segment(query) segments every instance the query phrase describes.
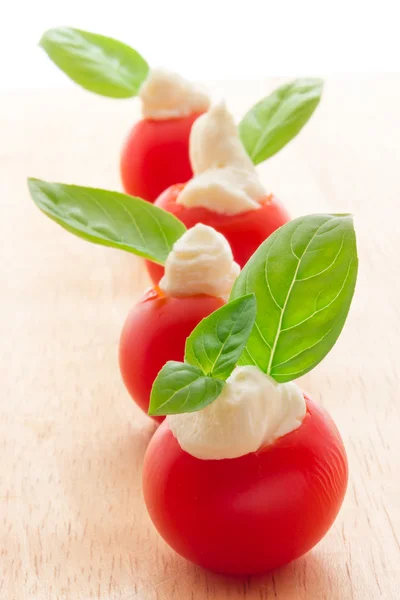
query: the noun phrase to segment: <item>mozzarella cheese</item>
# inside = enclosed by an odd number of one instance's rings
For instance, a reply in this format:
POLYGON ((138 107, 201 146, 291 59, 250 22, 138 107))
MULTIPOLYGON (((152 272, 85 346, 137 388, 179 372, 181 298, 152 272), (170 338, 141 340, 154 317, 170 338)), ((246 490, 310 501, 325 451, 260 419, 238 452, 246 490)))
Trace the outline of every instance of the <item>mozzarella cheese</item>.
POLYGON ((236 367, 228 379, 221 394, 212 404, 197 412, 169 415, 167 419, 169 427, 183 450, 197 458, 206 460, 236 458, 258 450, 299 427, 306 413, 306 404, 302 391, 294 382, 278 383, 254 366, 236 367))
POLYGON ((225 237, 210 227, 202 224, 198 224, 192 228, 186 231, 175 244, 165 263, 165 273, 158 286, 168 295, 177 297, 204 294, 216 297, 228 298, 232 286, 240 271, 239 265, 234 261, 231 249, 225 237))
POLYGON ((148 76, 141 86, 139 92, 139 96, 142 101, 142 113, 144 118, 159 120, 178 118, 184 117, 192 114, 204 112, 208 109, 210 102, 208 95, 198 86, 186 80, 178 74, 162 69, 151 69, 148 76))
POLYGON ((254 165, 245 150, 239 138, 237 129, 232 116, 228 111, 224 102, 215 105, 207 112, 198 118, 192 127, 190 141, 190 158, 195 177, 188 182, 178 197, 177 202, 188 207, 201 206, 217 212, 230 215, 260 208, 260 203, 266 196, 266 192, 259 180, 254 165))

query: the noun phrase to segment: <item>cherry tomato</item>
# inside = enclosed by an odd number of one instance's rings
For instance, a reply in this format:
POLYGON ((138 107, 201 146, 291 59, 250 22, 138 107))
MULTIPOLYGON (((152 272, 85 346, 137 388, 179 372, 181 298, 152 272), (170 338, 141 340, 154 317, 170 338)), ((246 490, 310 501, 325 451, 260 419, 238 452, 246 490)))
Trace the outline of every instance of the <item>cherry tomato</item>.
MULTIPOLYGON (((231 247, 235 261, 243 267, 262 242, 266 239, 278 228, 290 220, 289 214, 275 196, 271 195, 267 196, 260 209, 249 211, 234 215, 226 215, 217 213, 202 207, 186 207, 177 203, 177 198, 185 184, 177 184, 168 188, 160 195, 154 204, 173 214, 185 224, 188 229, 199 223, 209 225, 225 236, 231 247)), ((163 267, 147 262, 148 271, 153 282, 157 284, 162 276, 164 271, 163 267)))
MULTIPOLYGON (((153 382, 158 373, 168 360, 183 361, 186 339, 198 323, 205 317, 224 304, 222 299, 204 295, 177 298, 164 296, 158 288, 151 288, 133 308, 127 318, 121 334, 119 350, 119 361, 121 373, 125 384, 132 397, 141 408, 147 413, 149 405, 150 394, 153 382)), ((164 417, 159 417, 155 419, 161 421, 164 417)))
POLYGON ((135 124, 128 137, 122 150, 120 169, 123 186, 127 193, 153 202, 159 195, 163 191, 171 185, 180 181, 188 181, 193 175, 189 157, 189 140, 192 123, 201 115, 197 113, 181 118, 161 120, 144 119, 135 124))
POLYGON ((307 552, 320 540, 332 525, 344 498, 348 478, 347 459, 341 438, 331 418, 306 397, 307 412, 302 424, 299 428, 256 452, 234 459, 212 460, 200 460, 183 451, 165 421, 152 438, 145 456, 143 475, 144 498, 151 518, 162 537, 180 555, 201 566, 217 572, 240 575, 261 574, 287 563, 307 552))

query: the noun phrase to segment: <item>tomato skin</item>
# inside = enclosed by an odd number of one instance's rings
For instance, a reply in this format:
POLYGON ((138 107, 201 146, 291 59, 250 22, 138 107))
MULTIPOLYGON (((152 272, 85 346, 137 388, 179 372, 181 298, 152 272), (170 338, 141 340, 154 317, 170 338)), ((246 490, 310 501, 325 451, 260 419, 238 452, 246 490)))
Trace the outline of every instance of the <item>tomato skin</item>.
MULTIPOLYGON (((168 360, 183 361, 186 338, 203 318, 224 304, 222 299, 204 295, 176 298, 164 296, 156 287, 148 291, 129 313, 122 331, 119 348, 119 363, 123 380, 131 396, 144 412, 148 412, 151 388, 154 380, 160 370, 168 360)), ((160 423, 165 417, 155 417, 160 423)))
POLYGON ((161 192, 176 182, 188 181, 193 175, 189 157, 189 139, 192 125, 201 113, 197 113, 181 118, 160 120, 142 119, 134 125, 126 140, 121 153, 120 170, 123 186, 127 193, 154 202, 161 192))
POLYGON ((347 486, 348 473, 346 453, 340 436, 330 416, 306 397, 307 413, 300 428, 277 440, 274 444, 236 459, 212 460, 200 460, 183 451, 165 421, 152 438, 145 456, 143 472, 143 486, 145 502, 154 524, 165 541, 179 554, 202 567, 221 573, 239 575, 262 574, 298 558, 317 544, 331 526, 341 506, 347 486))

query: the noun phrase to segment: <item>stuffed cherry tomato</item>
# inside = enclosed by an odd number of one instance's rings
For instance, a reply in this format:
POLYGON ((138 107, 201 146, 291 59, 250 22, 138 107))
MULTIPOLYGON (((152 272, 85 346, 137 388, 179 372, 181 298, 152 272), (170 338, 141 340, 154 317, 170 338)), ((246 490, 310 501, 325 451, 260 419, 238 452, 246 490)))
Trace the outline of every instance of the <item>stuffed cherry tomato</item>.
POLYGON ((224 304, 222 298, 205 295, 198 295, 183 297, 174 297, 165 295, 159 288, 152 288, 143 297, 133 308, 129 314, 122 331, 119 349, 119 364, 124 383, 131 396, 144 412, 148 412, 150 394, 153 383, 159 371, 168 360, 183 360, 186 339, 198 323, 205 317, 224 304))
MULTIPOLYGON (((156 205, 163 208, 176 216, 189 227, 199 222, 209 225, 224 235, 231 246, 235 259, 242 268, 262 242, 290 219, 288 213, 276 197, 266 192, 259 180, 254 166, 241 143, 235 124, 224 103, 214 106, 196 121, 192 129, 190 141, 190 152, 191 162, 195 176, 186 184, 172 186, 163 192, 156 201, 156 205)), ((163 270, 149 269, 153 279, 156 283, 163 270)))
POLYGON ((357 255, 354 230, 350 215, 312 215, 288 223, 263 243, 236 279, 229 301, 197 326, 187 340, 183 363, 169 362, 162 369, 153 383, 149 413, 168 416, 148 446, 143 467, 144 498, 155 527, 170 546, 192 562, 214 571, 236 575, 260 574, 288 563, 312 549, 331 527, 341 506, 347 486, 348 472, 346 453, 338 430, 329 415, 312 401, 293 380, 311 370, 331 349, 343 326, 354 291, 357 273, 357 255))
POLYGON ((193 175, 189 157, 189 141, 192 124, 209 106, 208 97, 199 89, 179 76, 160 69, 152 69, 140 89, 139 94, 142 101, 143 119, 134 126, 128 137, 122 150, 120 170, 124 188, 129 194, 143 198, 149 201, 154 201, 160 193, 174 183, 189 180, 193 175))
POLYGON ((184 451, 170 429, 167 419, 154 435, 146 452, 143 474, 143 486, 145 501, 150 515, 159 533, 176 552, 196 564, 217 572, 239 575, 260 574, 287 563, 307 552, 322 538, 331 526, 340 508, 345 494, 348 476, 346 454, 339 434, 330 417, 306 397, 307 411, 300 427, 259 450, 237 458, 214 460, 199 459, 184 451))
POLYGON ((188 230, 175 243, 165 263, 165 275, 161 280, 158 288, 151 290, 130 312, 122 332, 119 355, 121 373, 126 386, 132 397, 144 411, 148 412, 151 388, 158 373, 168 360, 183 360, 186 340, 190 333, 202 319, 223 305, 240 270, 239 266, 235 263, 229 245, 223 236, 208 226, 199 224, 188 230))

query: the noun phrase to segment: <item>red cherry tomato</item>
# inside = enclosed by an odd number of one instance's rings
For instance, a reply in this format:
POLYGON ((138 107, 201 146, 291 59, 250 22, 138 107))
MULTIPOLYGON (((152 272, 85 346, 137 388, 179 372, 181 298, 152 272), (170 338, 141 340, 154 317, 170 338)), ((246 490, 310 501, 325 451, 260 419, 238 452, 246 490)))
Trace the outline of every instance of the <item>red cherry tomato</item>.
POLYGON ((235 459, 211 460, 200 460, 183 451, 165 421, 152 438, 145 456, 143 475, 144 498, 150 515, 160 534, 173 549, 187 559, 201 566, 217 572, 243 575, 260 574, 287 563, 307 552, 321 539, 331 526, 342 504, 347 484, 347 459, 341 438, 331 418, 306 397, 307 412, 303 422, 299 428, 258 451, 235 459))
POLYGON ((197 113, 181 118, 161 120, 143 119, 134 126, 127 139, 122 150, 120 169, 123 186, 127 193, 153 202, 161 192, 173 184, 180 181, 188 181, 193 175, 189 157, 189 140, 192 123, 201 115, 197 113))
MULTIPOLYGON (((249 211, 234 215, 226 215, 217 213, 202 207, 186 207, 177 203, 177 197, 186 184, 176 184, 167 189, 160 195, 154 204, 173 214, 185 224, 188 229, 199 223, 211 226, 225 236, 231 247, 236 262, 243 267, 262 242, 266 239, 278 228, 290 220, 289 214, 275 196, 271 195, 267 196, 260 209, 249 211)), ((153 282, 157 284, 162 276, 164 271, 163 267, 147 262, 148 271, 153 282)))
MULTIPOLYGON (((141 408, 147 413, 149 405, 150 394, 153 382, 158 373, 168 360, 183 361, 186 339, 200 321, 225 303, 222 299, 204 295, 176 298, 165 296, 157 287, 148 291, 144 296, 133 308, 129 314, 122 331, 119 350, 119 361, 121 373, 125 384, 132 397, 141 408)), ((164 417, 160 417, 155 420, 162 421, 164 417)))

